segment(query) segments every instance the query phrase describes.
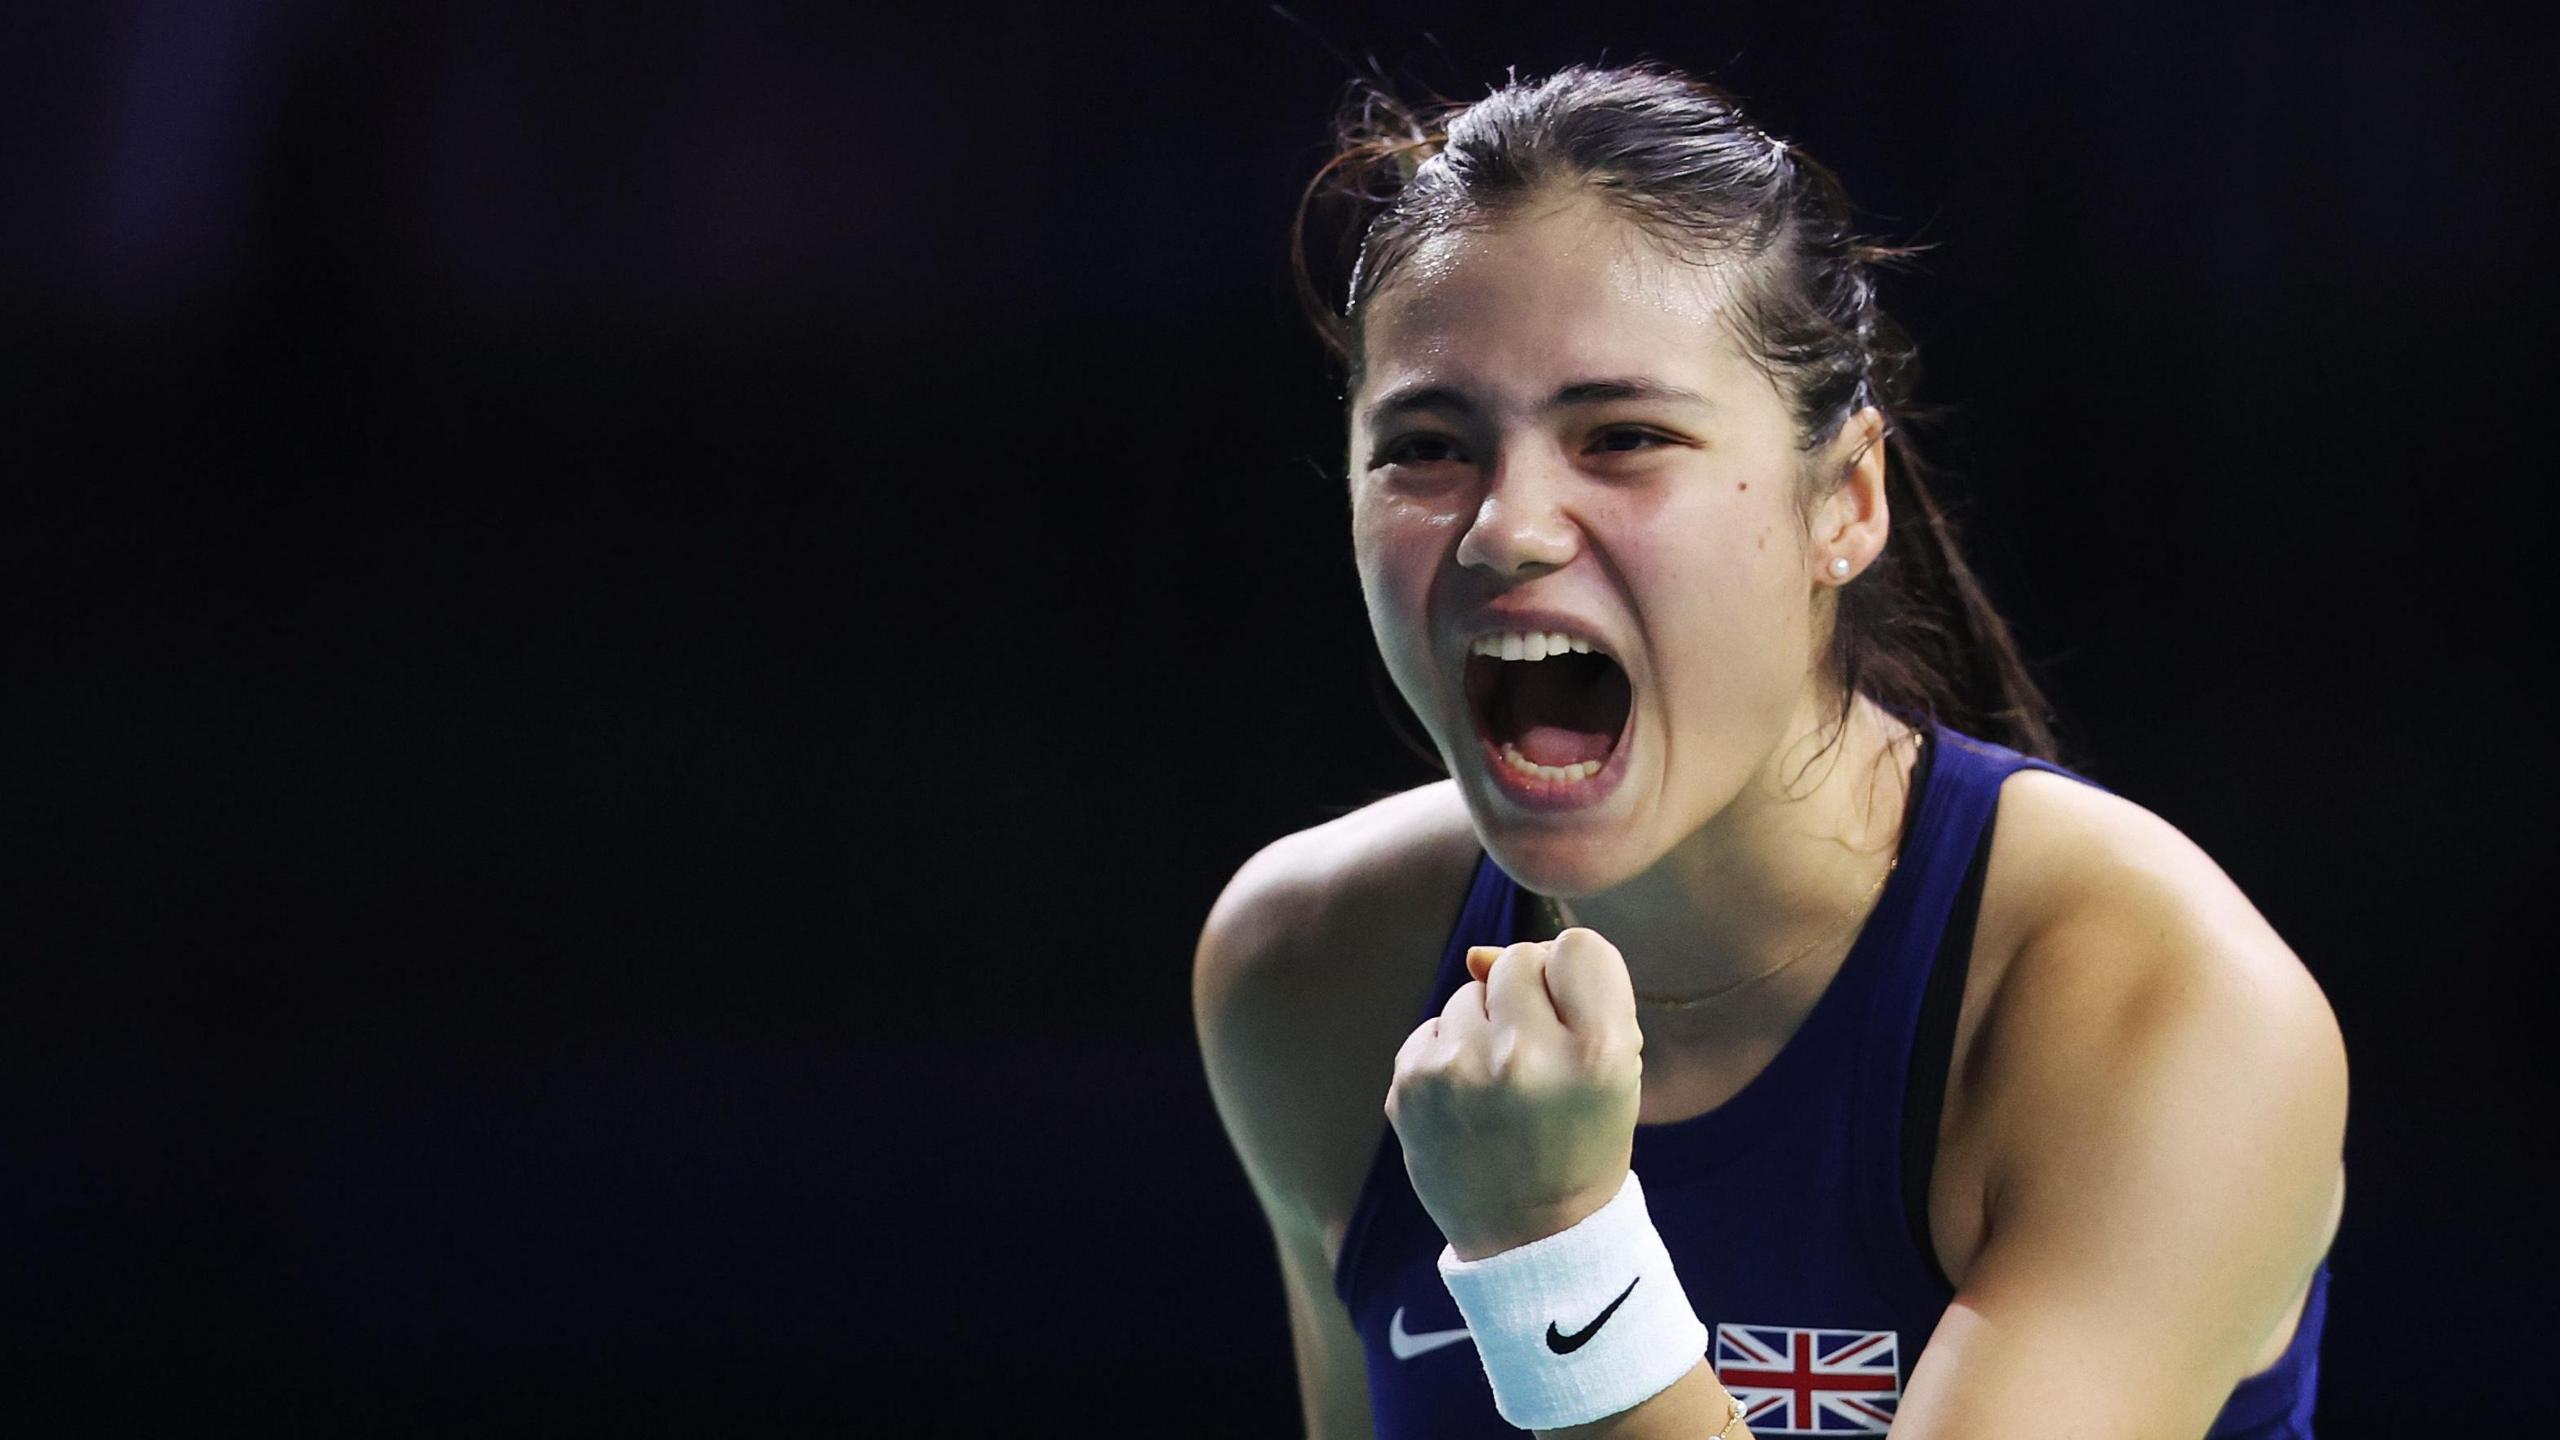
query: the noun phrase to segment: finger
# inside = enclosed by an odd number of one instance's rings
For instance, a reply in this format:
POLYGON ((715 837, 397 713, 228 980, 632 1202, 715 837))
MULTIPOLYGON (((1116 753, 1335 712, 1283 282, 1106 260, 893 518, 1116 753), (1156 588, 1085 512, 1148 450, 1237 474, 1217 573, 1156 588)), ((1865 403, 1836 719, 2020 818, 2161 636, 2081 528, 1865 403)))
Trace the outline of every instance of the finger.
POLYGON ((1400 1076, 1419 1063, 1424 1052, 1438 1037, 1441 1021, 1436 1015, 1423 1021, 1408 1035, 1395 1056, 1393 1073, 1400 1076))
POLYGON ((1466 954, 1465 961, 1468 972, 1475 981, 1488 981, 1494 964, 1502 952, 1501 946, 1471 946, 1466 954))
POLYGON ((1437 1042, 1440 1020, 1435 1016, 1425 1020, 1408 1035, 1396 1055, 1390 1082, 1383 1098, 1383 1111, 1391 1127, 1402 1133, 1401 1098, 1408 1081, 1426 1062, 1430 1049, 1437 1042))
POLYGON ((1488 980, 1486 1009, 1491 1024, 1510 1027, 1526 1039, 1556 1035, 1564 1026, 1547 991, 1545 974, 1555 948, 1551 943, 1522 943, 1504 949, 1488 980))
POLYGON ((1557 937, 1545 968, 1545 985, 1557 1015, 1568 1030, 1603 1037, 1636 1027, 1634 994, 1629 973, 1620 952, 1596 931, 1572 926, 1557 937))
POLYGON ((1455 1051, 1461 1051, 1490 1028, 1485 1009, 1486 986, 1481 982, 1469 981, 1454 992, 1440 1014, 1439 1037, 1455 1051))

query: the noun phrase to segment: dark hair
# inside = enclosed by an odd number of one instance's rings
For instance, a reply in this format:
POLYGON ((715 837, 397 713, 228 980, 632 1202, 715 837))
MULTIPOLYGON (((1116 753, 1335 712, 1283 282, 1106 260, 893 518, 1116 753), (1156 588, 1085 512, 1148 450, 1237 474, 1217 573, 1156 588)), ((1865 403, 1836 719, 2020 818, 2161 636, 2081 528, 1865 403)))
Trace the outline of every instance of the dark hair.
MULTIPOLYGON (((1836 176, 1807 153, 1768 136, 1719 88, 1657 64, 1568 68, 1539 81, 1513 79, 1478 102, 1412 109, 1377 84, 1360 83, 1337 121, 1337 151, 1303 193, 1293 229, 1293 263, 1303 305, 1357 391, 1363 361, 1361 328, 1367 304, 1427 237, 1458 227, 1496 222, 1547 190, 1580 185, 1610 203, 1674 256, 1732 264, 1735 330, 1746 353, 1767 371, 1794 408, 1800 451, 1817 452, 1859 408, 1873 404, 1885 418, 1887 498, 1894 520, 1885 549, 1856 583, 1841 588, 1825 666, 1840 691, 1842 723, 1860 692, 1909 717, 1934 716, 1954 728, 2041 758, 2059 759, 2046 700, 2003 620, 1962 558, 1954 523, 1937 501, 1904 424, 1925 414, 1911 399, 1916 350, 1876 302, 1875 273, 1918 252, 1875 243, 1850 231, 1852 205, 1836 176), (1338 313, 1322 293, 1307 256, 1313 216, 1337 208, 1340 248, 1351 257, 1346 303, 1338 313)), ((1825 487, 1808 465, 1798 498, 1808 506, 1825 487)))

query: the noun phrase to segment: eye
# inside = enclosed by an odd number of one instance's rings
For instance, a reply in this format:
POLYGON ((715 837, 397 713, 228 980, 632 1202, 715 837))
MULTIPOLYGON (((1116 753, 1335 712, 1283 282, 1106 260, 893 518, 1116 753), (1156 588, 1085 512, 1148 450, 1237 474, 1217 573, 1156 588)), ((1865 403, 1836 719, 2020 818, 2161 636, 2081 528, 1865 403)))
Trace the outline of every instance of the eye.
POLYGON ((1620 426, 1602 430, 1593 438, 1592 449, 1606 453, 1633 453, 1641 449, 1672 443, 1669 438, 1652 431, 1631 427, 1620 426))
POLYGON ((1373 468, 1389 464, 1426 465, 1464 459, 1453 436, 1434 432, 1413 432, 1390 440, 1376 452, 1371 463, 1373 468))

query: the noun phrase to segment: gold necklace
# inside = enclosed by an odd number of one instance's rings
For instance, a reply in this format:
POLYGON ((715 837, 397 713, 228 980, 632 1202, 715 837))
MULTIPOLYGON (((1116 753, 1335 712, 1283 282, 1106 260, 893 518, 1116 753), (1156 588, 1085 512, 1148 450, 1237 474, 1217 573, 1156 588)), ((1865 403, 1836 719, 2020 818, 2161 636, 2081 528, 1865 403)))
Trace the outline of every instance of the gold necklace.
MULTIPOLYGON (((1684 1010, 1713 1001, 1774 976, 1807 956, 1826 941, 1836 937, 1841 927, 1858 915, 1875 898, 1898 867, 1900 850, 1897 844, 1896 852, 1885 870, 1859 900, 1846 910, 1832 927, 1806 946, 1775 966, 1701 995, 1686 997, 1659 996, 1638 990, 1634 995, 1639 1004, 1667 1010, 1684 1010)), ((1552 897, 1536 896, 1551 937, 1565 927, 1560 908, 1552 897)))

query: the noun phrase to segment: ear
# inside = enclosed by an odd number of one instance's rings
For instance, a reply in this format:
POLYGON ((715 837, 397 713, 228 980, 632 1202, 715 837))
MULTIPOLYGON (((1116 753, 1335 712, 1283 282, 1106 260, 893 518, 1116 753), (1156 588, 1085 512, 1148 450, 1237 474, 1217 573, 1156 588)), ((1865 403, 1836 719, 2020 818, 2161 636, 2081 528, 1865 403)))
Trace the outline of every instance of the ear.
POLYGON ((1811 555, 1818 582, 1840 584, 1860 574, 1885 547, 1891 525, 1885 489, 1887 454, 1884 417, 1871 405, 1851 414, 1825 449, 1817 471, 1833 483, 1815 507, 1810 535, 1811 555), (1835 557, 1850 561, 1846 575, 1835 576, 1829 567, 1835 557))

